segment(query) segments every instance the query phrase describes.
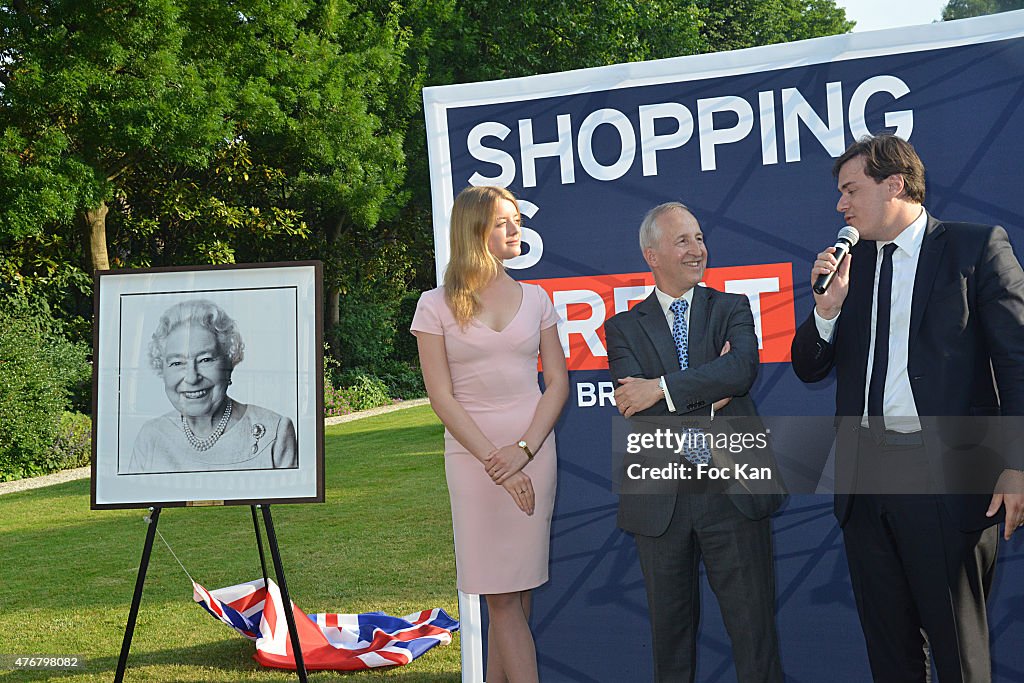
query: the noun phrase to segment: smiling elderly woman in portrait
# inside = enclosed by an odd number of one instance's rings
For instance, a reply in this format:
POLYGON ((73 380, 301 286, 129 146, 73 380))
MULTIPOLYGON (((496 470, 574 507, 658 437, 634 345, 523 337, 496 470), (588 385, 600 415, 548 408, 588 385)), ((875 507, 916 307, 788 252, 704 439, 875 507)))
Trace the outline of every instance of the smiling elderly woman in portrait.
POLYGON ((165 392, 174 410, 145 423, 136 439, 128 472, 143 473, 289 468, 297 465, 296 433, 290 419, 267 409, 238 402, 227 395, 233 369, 243 358, 244 345, 235 323, 220 307, 206 300, 190 300, 173 305, 162 316, 148 348, 150 365, 163 380, 165 392))

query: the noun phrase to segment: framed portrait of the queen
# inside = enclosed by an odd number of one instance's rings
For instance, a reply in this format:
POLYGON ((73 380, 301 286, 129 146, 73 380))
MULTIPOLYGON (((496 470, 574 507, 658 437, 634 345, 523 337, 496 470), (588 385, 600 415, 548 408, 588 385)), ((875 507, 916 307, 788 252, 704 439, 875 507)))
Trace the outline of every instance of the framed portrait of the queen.
POLYGON ((323 501, 323 427, 322 266, 318 261, 201 267, 102 271, 96 274, 93 385, 93 437, 91 501, 93 509, 323 501))

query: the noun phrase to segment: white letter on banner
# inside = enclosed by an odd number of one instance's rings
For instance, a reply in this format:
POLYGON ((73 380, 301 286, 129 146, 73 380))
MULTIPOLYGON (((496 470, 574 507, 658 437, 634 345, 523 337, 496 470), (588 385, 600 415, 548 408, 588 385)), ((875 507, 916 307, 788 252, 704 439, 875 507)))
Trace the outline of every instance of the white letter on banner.
POLYGON ((777 143, 777 131, 776 127, 774 91, 762 91, 758 93, 760 114, 759 118, 761 135, 763 165, 778 164, 777 143))
POLYGON ((553 300, 554 308, 564 323, 558 326, 558 332, 565 356, 570 357, 569 335, 574 333, 582 335, 588 346, 592 355, 596 357, 607 357, 607 352, 597 334, 598 328, 604 323, 606 316, 606 311, 603 299, 596 292, 589 290, 567 290, 554 292, 553 300), (567 309, 569 304, 584 304, 591 307, 591 316, 584 320, 569 320, 567 309))
POLYGON ((582 123, 578 135, 578 151, 581 164, 588 174, 596 180, 611 181, 619 178, 626 174, 634 161, 636 148, 635 133, 628 118, 618 110, 607 108, 592 112, 582 123), (617 131, 620 138, 620 153, 618 158, 613 164, 606 166, 600 163, 594 156, 592 142, 594 131, 602 124, 612 125, 617 131))
POLYGON ((597 401, 596 388, 594 384, 590 383, 577 383, 577 407, 590 407, 595 405, 597 401))
MULTIPOLYGON (((898 99, 909 93, 910 89, 900 78, 889 75, 881 75, 870 78, 862 83, 854 92, 851 98, 849 106, 849 126, 854 138, 858 139, 870 133, 865 120, 865 112, 868 101, 872 95, 881 92, 886 92, 898 99)), ((913 128, 913 110, 903 110, 894 112, 886 112, 884 122, 886 127, 896 127, 895 135, 909 141, 913 128)))
POLYGON ((724 96, 715 98, 701 99, 697 101, 698 119, 698 133, 700 138, 701 166, 702 170, 716 170, 715 145, 726 144, 742 140, 751 132, 753 125, 753 110, 747 101, 737 96, 724 96), (731 111, 739 117, 736 125, 730 128, 714 129, 713 113, 731 111))
POLYGON ((693 132, 693 116, 688 108, 678 103, 671 102, 639 106, 639 119, 643 176, 657 176, 657 164, 656 151, 680 147, 689 141, 693 132), (658 136, 655 132, 655 119, 672 118, 677 121, 677 130, 673 133, 658 136))
POLYGON ((783 111, 785 155, 787 162, 796 162, 801 160, 799 121, 803 121, 807 127, 832 157, 838 157, 844 152, 845 144, 842 99, 842 84, 838 82, 831 82, 826 84, 828 118, 828 126, 823 122, 796 88, 785 88, 781 92, 783 111))
POLYGON ((489 148, 482 144, 482 139, 486 137, 495 137, 503 141, 511 131, 507 126, 496 122, 484 122, 475 126, 470 132, 467 139, 468 152, 477 160, 498 165, 501 169, 501 173, 494 177, 488 177, 476 172, 470 177, 469 182, 472 186, 493 185, 504 187, 511 185, 515 178, 516 168, 514 158, 507 153, 499 149, 489 148))
POLYGON ((641 300, 647 297, 654 290, 654 285, 646 285, 644 286, 636 286, 616 287, 613 289, 614 305, 614 313, 619 313, 628 310, 630 301, 641 300))
MULTIPOLYGON (((529 248, 528 252, 504 261, 505 267, 512 269, 525 269, 531 267, 540 261, 543 254, 543 241, 541 235, 531 228, 524 226, 521 229, 521 242, 526 243, 529 248)), ((538 206, 527 200, 519 199, 518 204, 522 216, 532 219, 539 210, 538 206)))
POLYGON ((724 288, 726 292, 746 295, 750 302, 759 349, 763 347, 761 317, 760 294, 779 291, 780 286, 778 277, 770 278, 755 278, 739 280, 732 280, 724 282, 724 288))
POLYGON ((535 187, 537 184, 535 162, 538 158, 559 156, 562 185, 575 183, 571 128, 571 118, 569 114, 557 115, 558 140, 545 143, 534 143, 533 134, 532 119, 525 119, 519 120, 519 130, 521 151, 523 182, 524 187, 535 187))

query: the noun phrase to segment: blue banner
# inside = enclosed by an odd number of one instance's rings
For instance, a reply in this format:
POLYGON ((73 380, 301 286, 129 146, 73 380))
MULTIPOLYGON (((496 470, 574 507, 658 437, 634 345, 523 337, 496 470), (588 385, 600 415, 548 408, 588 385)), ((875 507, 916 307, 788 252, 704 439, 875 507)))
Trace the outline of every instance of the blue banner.
MULTIPOLYGON (((653 283, 638 245, 637 229, 646 210, 665 201, 684 201, 701 223, 709 253, 708 286, 748 294, 754 311, 763 364, 753 394, 763 415, 828 415, 834 412, 834 384, 802 385, 788 364, 793 330, 811 311, 809 272, 815 254, 833 241, 842 223, 831 165, 852 141, 867 133, 892 132, 913 142, 927 168, 927 210, 938 218, 1004 225, 1018 253, 1024 246, 1024 212, 1020 199, 1024 134, 1024 11, 964 21, 819 39, 777 46, 425 90, 439 279, 447 261, 447 226, 454 195, 466 185, 505 185, 521 199, 528 251, 508 264, 515 277, 543 285, 565 323, 560 332, 570 371, 570 402, 557 428, 559 476, 552 541, 552 581, 535 592, 534 626, 542 681, 649 680, 652 668, 646 600, 633 540, 615 527, 616 499, 611 490, 611 383, 607 369, 602 322, 648 294, 653 283)), ((869 681, 866 655, 830 495, 795 496, 773 520, 778 588, 778 619, 784 670, 791 681, 869 681)), ((1001 546, 997 584, 989 607, 996 681, 1024 681, 1022 543, 1019 536, 1001 546)), ((698 680, 735 681, 730 644, 706 581, 698 680)), ((461 596, 464 681, 483 681, 480 609, 472 596, 461 596)))

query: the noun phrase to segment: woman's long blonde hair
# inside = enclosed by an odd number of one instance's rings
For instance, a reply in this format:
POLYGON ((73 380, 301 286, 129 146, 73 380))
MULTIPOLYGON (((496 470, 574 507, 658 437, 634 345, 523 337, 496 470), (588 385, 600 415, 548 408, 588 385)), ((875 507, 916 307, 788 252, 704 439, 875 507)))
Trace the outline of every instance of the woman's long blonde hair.
POLYGON ((444 276, 445 298, 457 322, 464 329, 479 311, 481 305, 477 293, 503 271, 503 263, 490 252, 487 246, 488 235, 493 228, 498 202, 503 199, 514 203, 518 212, 518 204, 513 194, 506 189, 494 186, 466 187, 456 198, 453 205, 450 224, 450 259, 444 276))

